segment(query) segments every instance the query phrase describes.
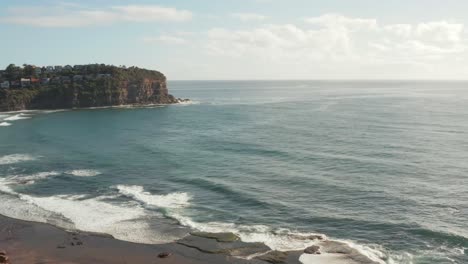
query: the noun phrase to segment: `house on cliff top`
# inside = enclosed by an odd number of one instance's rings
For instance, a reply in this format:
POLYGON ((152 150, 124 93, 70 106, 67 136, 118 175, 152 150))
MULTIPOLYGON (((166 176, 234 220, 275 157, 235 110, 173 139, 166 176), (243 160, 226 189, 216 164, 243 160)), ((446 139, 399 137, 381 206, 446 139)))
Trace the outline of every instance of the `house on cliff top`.
POLYGON ((0 82, 0 87, 4 89, 6 89, 10 88, 10 82, 9 81, 5 81, 1 83, 0 82))
POLYGON ((20 79, 21 87, 25 88, 23 87, 29 87, 31 84, 31 79, 26 78, 22 78, 20 79))

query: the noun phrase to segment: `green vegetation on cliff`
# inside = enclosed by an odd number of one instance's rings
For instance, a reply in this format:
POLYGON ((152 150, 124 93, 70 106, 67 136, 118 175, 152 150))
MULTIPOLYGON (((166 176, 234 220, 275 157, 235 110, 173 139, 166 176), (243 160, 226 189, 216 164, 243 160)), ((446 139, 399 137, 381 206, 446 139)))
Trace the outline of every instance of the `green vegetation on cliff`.
POLYGON ((168 94, 165 76, 161 72, 132 67, 119 67, 101 64, 89 64, 91 65, 59 66, 37 67, 29 65, 18 67, 10 64, 5 71, 0 71, 0 82, 2 86, 0 90, 0 111, 9 111, 29 109, 54 109, 107 106, 131 104, 165 104, 176 103, 177 99, 168 94))

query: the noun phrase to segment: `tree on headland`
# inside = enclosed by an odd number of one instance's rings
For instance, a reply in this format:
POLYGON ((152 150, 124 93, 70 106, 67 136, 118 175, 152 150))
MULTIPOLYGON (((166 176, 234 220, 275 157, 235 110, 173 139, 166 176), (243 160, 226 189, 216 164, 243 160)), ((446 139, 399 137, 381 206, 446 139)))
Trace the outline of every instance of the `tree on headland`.
POLYGON ((23 74, 26 76, 32 76, 36 73, 35 72, 34 66, 26 64, 23 64, 23 74))
POLYGON ((22 74, 23 74, 23 70, 19 67, 14 64, 9 64, 11 65, 8 65, 5 71, 5 74, 8 79, 12 80, 21 78, 22 74))

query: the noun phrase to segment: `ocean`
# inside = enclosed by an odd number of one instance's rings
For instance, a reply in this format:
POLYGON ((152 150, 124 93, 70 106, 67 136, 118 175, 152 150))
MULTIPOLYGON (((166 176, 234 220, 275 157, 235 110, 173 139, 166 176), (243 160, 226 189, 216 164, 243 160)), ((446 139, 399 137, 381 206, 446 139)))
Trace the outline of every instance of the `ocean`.
POLYGON ((122 107, 60 111, 35 111, 0 113, 0 214, 16 218, 44 222, 70 229, 107 233, 119 239, 143 243, 166 243, 182 237, 192 230, 215 232, 234 232, 247 242, 265 242, 270 248, 278 250, 300 250, 314 242, 303 239, 309 234, 324 234, 330 239, 345 241, 365 254, 388 264, 468 263, 468 82, 381 81, 173 81, 168 83, 170 92, 177 97, 190 98, 192 103, 168 106, 122 107))

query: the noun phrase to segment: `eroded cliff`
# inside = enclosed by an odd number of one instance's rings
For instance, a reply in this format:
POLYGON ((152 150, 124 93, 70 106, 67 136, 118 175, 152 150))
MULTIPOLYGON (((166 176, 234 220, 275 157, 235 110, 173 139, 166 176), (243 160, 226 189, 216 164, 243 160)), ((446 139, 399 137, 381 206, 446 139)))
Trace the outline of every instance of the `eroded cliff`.
POLYGON ((60 73, 41 78, 41 81, 36 83, 28 83, 19 87, 13 87, 0 89, 0 111, 12 111, 30 109, 57 109, 110 106, 121 105, 150 104, 170 104, 177 103, 178 99, 168 93, 166 78, 161 72, 147 70, 134 67, 130 68, 123 68, 111 66, 106 66, 105 73, 100 73, 92 72, 84 66, 79 70, 60 73))

